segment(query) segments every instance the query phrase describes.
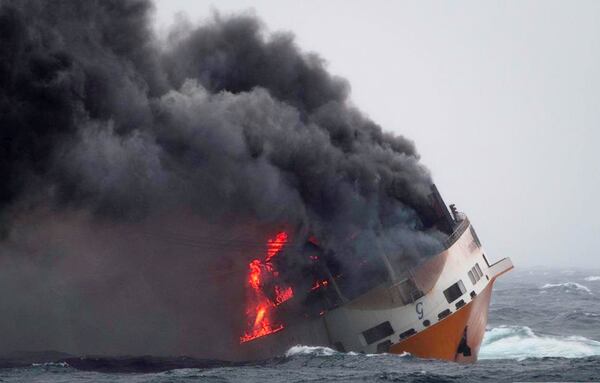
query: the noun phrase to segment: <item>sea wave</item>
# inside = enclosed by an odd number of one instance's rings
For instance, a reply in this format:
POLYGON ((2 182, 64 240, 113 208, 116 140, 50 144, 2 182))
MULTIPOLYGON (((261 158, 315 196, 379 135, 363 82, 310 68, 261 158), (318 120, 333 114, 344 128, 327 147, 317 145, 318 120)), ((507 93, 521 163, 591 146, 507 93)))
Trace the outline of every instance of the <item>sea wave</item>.
POLYGON ((589 276, 583 279, 586 281, 600 281, 600 276, 589 276))
POLYGON ((313 346, 297 345, 291 347, 285 354, 286 357, 290 357, 300 355, 328 356, 330 356, 338 354, 338 351, 332 349, 327 347, 317 346, 313 346))
POLYGON ((54 362, 36 363, 32 363, 31 366, 34 367, 58 367, 67 368, 71 366, 67 363, 63 361, 58 361, 60 362, 54 362))
MULTIPOLYGON (((367 354, 355 352, 339 352, 328 347, 316 346, 297 345, 292 347, 287 351, 285 355, 286 357, 303 356, 309 355, 314 356, 331 356, 335 355, 354 356, 375 357, 389 355, 385 353, 373 354, 367 354)), ((412 357, 411 353, 405 352, 395 355, 397 357, 412 357)))
POLYGON ((500 326, 486 331, 480 351, 479 355, 479 359, 518 359, 550 357, 575 358, 594 356, 600 355, 600 342, 580 336, 570 336, 564 337, 540 335, 535 334, 528 326, 500 326))
POLYGON ((542 286, 541 289, 552 289, 557 288, 564 289, 567 291, 585 292, 589 294, 592 294, 591 290, 587 287, 581 284, 574 282, 564 282, 566 283, 562 283, 552 284, 548 283, 542 286))

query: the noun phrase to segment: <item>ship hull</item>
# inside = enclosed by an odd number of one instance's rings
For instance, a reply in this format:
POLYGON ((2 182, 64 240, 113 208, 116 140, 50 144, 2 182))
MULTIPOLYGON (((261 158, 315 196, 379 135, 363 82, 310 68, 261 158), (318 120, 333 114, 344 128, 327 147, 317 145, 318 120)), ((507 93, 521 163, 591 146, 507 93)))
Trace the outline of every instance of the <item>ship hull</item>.
POLYGON ((467 363, 475 362, 481 345, 488 319, 488 310, 494 281, 492 280, 479 295, 466 305, 448 317, 407 339, 391 346, 388 352, 398 354, 407 353, 422 358, 435 359, 467 363))
POLYGON ((347 301, 317 318, 290 323, 283 331, 245 344, 245 350, 254 358, 267 358, 284 353, 287 348, 297 344, 328 346, 343 352, 350 351, 366 353, 409 353, 417 357, 452 361, 462 363, 475 363, 484 336, 488 318, 488 312, 493 286, 496 279, 513 268, 510 258, 505 258, 493 264, 489 263, 477 236, 469 221, 465 219, 459 223, 444 251, 430 258, 390 284, 383 284, 352 300, 347 301))

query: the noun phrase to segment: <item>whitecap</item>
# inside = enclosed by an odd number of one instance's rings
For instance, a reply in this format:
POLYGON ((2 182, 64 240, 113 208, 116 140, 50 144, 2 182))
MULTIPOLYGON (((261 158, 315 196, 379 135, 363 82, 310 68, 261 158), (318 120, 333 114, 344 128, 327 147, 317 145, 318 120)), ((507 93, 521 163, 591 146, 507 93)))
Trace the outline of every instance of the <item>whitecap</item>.
POLYGON ((574 282, 568 282, 564 283, 550 284, 545 284, 545 285, 541 287, 541 289, 562 288, 569 290, 575 290, 587 292, 587 293, 592 294, 591 290, 587 287, 578 283, 574 282))
POLYGON ((410 358, 413 356, 408 352, 404 351, 399 354, 380 353, 374 354, 361 354, 353 352, 349 352, 346 354, 351 355, 363 355, 367 357, 374 357, 389 356, 405 358, 405 357, 410 358))
POLYGON ((71 366, 67 363, 63 361, 61 362, 52 362, 36 363, 32 363, 31 366, 34 367, 61 367, 66 368, 71 366))
POLYGON ((334 355, 339 353, 331 348, 319 346, 313 346, 297 345, 292 347, 286 352, 285 356, 288 357, 299 355, 306 355, 325 356, 329 356, 334 355))
POLYGON ((600 276, 589 276, 583 279, 586 281, 600 281, 600 276))
POLYGON ((575 358, 600 355, 600 342, 580 336, 568 336, 564 337, 540 335, 535 334, 529 327, 523 326, 500 326, 486 331, 479 354, 479 359, 515 359, 520 360, 528 358, 554 357, 575 358))
MULTIPOLYGON (((326 356, 339 355, 341 354, 351 356, 378 357, 391 355, 387 353, 367 354, 352 351, 344 353, 335 350, 327 347, 317 346, 296 345, 290 348, 285 354, 286 357, 290 357, 300 355, 326 356)), ((395 357, 413 357, 409 352, 403 352, 399 354, 391 354, 395 357)))

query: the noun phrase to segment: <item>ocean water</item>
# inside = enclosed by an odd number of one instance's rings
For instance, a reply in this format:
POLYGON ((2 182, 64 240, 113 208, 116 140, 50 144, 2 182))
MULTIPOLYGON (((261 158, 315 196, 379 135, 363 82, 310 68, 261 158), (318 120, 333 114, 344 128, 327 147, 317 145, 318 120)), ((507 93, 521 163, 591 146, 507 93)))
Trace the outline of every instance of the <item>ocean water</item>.
POLYGON ((349 382, 465 382, 522 381, 600 381, 600 271, 566 270, 536 270, 518 269, 502 277, 496 284, 491 305, 488 327, 480 353, 480 361, 472 365, 418 359, 408 355, 368 355, 352 353, 341 353, 321 347, 296 346, 280 357, 256 363, 229 364, 183 358, 168 359, 146 358, 109 358, 91 361, 84 368, 94 371, 84 371, 72 367, 62 354, 47 354, 35 363, 31 355, 14 356, 10 359, 0 360, 0 382, 225 382, 307 382, 326 381, 349 382))

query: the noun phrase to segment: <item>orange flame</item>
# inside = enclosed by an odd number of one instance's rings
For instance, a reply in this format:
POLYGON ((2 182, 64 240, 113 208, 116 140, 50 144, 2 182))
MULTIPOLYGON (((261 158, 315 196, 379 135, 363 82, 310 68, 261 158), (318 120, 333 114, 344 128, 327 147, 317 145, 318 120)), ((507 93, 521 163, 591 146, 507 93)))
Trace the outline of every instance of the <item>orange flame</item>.
POLYGON ((269 299, 263 291, 263 276, 270 278, 276 278, 278 273, 271 261, 283 248, 287 242, 289 236, 284 232, 280 232, 274 238, 267 241, 267 254, 264 261, 257 259, 250 262, 248 266, 248 275, 247 310, 246 312, 249 328, 244 335, 240 337, 240 344, 254 339, 280 331, 284 328, 283 324, 277 324, 273 323, 272 314, 273 308, 292 298, 294 294, 292 288, 288 286, 283 287, 278 285, 274 285, 274 300, 269 299))
POLYGON ((267 242, 267 256, 265 259, 265 263, 269 263, 272 258, 280 252, 283 247, 287 242, 288 236, 286 232, 279 232, 274 239, 269 239, 267 242))
POLYGON ((276 285, 275 288, 275 301, 276 305, 278 305, 292 298, 293 296, 293 291, 291 287, 282 288, 276 285))

